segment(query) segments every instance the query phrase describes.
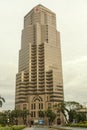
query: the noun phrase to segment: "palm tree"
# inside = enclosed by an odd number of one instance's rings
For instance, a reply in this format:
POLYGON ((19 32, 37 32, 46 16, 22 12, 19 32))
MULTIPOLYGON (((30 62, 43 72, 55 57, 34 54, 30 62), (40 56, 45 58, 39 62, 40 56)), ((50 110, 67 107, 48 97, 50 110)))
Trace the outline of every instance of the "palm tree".
POLYGON ((3 103, 4 101, 5 103, 5 99, 4 98, 0 96, 0 107, 2 107, 3 103))

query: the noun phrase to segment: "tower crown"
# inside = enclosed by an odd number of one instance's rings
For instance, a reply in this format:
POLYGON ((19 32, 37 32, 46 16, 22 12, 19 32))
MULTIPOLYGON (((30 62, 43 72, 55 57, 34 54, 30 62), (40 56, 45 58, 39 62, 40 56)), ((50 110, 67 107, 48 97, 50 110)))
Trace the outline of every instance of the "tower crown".
POLYGON ((32 8, 30 12, 26 14, 24 18, 28 16, 31 12, 34 12, 45 11, 47 12, 55 15, 55 13, 51 11, 51 10, 40 4, 38 4, 38 5, 33 8, 32 8))
POLYGON ((55 13, 54 13, 50 10, 42 5, 38 4, 40 5, 35 6, 24 18, 24 28, 28 27, 30 25, 34 25, 38 23, 38 24, 45 25, 50 25, 56 28, 56 17, 55 13))

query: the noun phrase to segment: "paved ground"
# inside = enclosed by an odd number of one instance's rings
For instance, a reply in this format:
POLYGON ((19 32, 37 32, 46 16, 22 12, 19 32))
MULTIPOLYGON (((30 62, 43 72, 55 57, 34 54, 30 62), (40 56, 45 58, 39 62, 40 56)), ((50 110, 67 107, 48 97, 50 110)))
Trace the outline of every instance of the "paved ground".
POLYGON ((45 128, 37 127, 28 127, 23 129, 24 130, 49 130, 49 128, 45 128))
MULTIPOLYGON (((64 128, 60 127, 57 128, 53 127, 55 128, 50 127, 52 128, 48 128, 45 126, 40 127, 42 126, 33 126, 31 127, 27 127, 22 130, 72 130, 71 128, 65 127, 66 128, 62 127, 64 128)), ((78 130, 80 129, 72 129, 74 130, 78 130)), ((81 130, 83 130, 82 128, 81 130)))

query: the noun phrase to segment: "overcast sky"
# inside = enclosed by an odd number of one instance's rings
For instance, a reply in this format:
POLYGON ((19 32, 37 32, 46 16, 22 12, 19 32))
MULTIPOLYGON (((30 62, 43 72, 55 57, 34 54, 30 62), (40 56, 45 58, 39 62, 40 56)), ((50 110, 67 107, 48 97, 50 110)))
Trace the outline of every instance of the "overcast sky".
POLYGON ((35 6, 38 4, 41 4, 45 6, 56 13, 57 21, 57 30, 60 31, 61 37, 61 44, 62 58, 63 74, 64 88, 64 92, 65 100, 72 100, 77 101, 83 103, 87 102, 87 0, 0 0, 0 95, 5 98, 6 102, 3 107, 3 109, 14 109, 15 91, 15 77, 18 70, 18 59, 19 51, 21 43, 21 31, 23 28, 23 19, 26 14, 35 6))

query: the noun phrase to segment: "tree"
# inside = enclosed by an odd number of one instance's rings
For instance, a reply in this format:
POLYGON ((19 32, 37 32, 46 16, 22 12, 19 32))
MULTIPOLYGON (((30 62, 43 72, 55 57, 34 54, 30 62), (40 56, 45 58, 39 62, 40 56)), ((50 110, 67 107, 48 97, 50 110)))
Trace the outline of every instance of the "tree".
POLYGON ((80 103, 73 101, 67 101, 69 102, 65 102, 66 106, 68 110, 69 121, 70 123, 74 121, 75 122, 76 120, 76 122, 80 120, 78 119, 82 116, 78 115, 80 114, 76 112, 78 111, 75 111, 83 107, 80 103))
POLYGON ((12 125, 13 124, 18 125, 18 117, 20 117, 20 110, 13 110, 9 113, 9 117, 12 125))
POLYGON ((85 113, 77 113, 76 120, 77 118, 77 122, 79 122, 86 121, 86 117, 85 113))
POLYGON ((27 117, 29 114, 28 110, 20 110, 20 117, 22 117, 24 125, 26 124, 27 118, 27 117))
POLYGON ((69 101, 67 102, 62 102, 58 104, 54 105, 54 107, 58 112, 63 114, 67 122, 73 122, 75 119, 75 121, 80 120, 77 118, 83 117, 81 115, 77 114, 76 110, 80 109, 81 107, 82 109, 82 105, 79 103, 75 101, 69 101), (66 114, 68 115, 69 119, 68 121, 66 114))
POLYGON ((75 123, 76 119, 76 115, 77 115, 76 111, 71 109, 68 113, 69 117, 69 121, 70 123, 74 121, 75 123))
POLYGON ((2 126, 6 126, 7 125, 7 121, 6 114, 2 112, 0 112, 0 123, 2 126))
POLYGON ((49 110, 45 111, 46 118, 47 116, 48 118, 49 125, 51 125, 54 120, 55 120, 56 116, 56 115, 51 109, 47 109, 49 110))
POLYGON ((0 124, 3 126, 11 124, 10 123, 10 119, 9 114, 11 111, 10 110, 6 110, 8 111, 0 112, 0 124))
POLYGON ((5 99, 4 98, 0 96, 0 107, 2 107, 2 106, 5 101, 5 99))
POLYGON ((43 118, 42 117, 44 118, 45 114, 45 112, 40 110, 39 113, 39 117, 43 118))
POLYGON ((55 103, 54 108, 58 111, 56 112, 62 113, 68 123, 68 121, 66 116, 66 112, 69 112, 67 108, 66 109, 66 104, 63 102, 60 103, 56 104, 55 103))
POLYGON ((69 101, 65 102, 65 103, 68 110, 74 109, 73 110, 81 109, 83 106, 79 103, 75 101, 69 101))

